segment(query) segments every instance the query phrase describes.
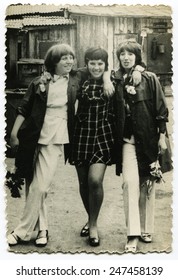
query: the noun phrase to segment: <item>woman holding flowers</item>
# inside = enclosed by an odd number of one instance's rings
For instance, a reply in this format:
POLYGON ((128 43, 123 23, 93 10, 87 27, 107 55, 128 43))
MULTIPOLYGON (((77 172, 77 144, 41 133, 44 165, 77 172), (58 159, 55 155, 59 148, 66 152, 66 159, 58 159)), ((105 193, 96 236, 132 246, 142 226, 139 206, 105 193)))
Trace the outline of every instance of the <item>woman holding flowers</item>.
POLYGON ((168 119, 168 111, 165 100, 164 94, 158 79, 154 73, 145 71, 141 72, 141 81, 138 85, 134 86, 130 79, 135 65, 142 65, 141 47, 136 41, 128 40, 119 45, 117 52, 117 56, 120 63, 120 68, 115 74, 115 79, 117 82, 117 87, 115 97, 117 130, 118 132, 119 147, 122 147, 122 160, 119 159, 117 166, 117 176, 122 172, 123 178, 123 191, 124 207, 126 219, 127 233, 127 242, 124 250, 131 252, 136 252, 138 239, 139 236, 143 242, 151 242, 154 228, 154 212, 155 190, 155 181, 161 180, 161 172, 158 160, 158 155, 164 153, 167 148, 165 140, 166 126, 168 119))
POLYGON ((17 109, 18 114, 11 133, 10 143, 12 148, 18 146, 16 161, 16 166, 21 176, 26 179, 27 196, 24 211, 20 223, 8 237, 8 245, 15 245, 22 241, 30 241, 33 231, 38 232, 35 242, 35 246, 46 246, 48 238, 48 227, 47 218, 46 199, 49 188, 58 163, 58 159, 62 153, 62 147, 64 144, 65 155, 67 158, 69 151, 69 144, 72 133, 73 123, 75 108, 76 93, 78 89, 78 81, 76 77, 76 73, 72 69, 74 62, 74 53, 71 47, 65 44, 58 44, 51 47, 47 52, 44 64, 47 72, 43 75, 34 79, 29 86, 21 104, 17 109))

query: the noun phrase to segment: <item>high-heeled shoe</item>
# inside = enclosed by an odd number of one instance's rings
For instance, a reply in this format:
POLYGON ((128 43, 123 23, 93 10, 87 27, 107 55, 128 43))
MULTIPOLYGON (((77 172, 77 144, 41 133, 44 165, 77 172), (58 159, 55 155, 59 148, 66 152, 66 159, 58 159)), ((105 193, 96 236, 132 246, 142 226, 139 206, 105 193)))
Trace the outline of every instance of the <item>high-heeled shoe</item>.
POLYGON ((48 239, 48 231, 46 230, 41 230, 43 231, 39 231, 38 235, 35 241, 35 245, 38 247, 43 247, 47 245, 48 239))
POLYGON ((98 238, 93 237, 89 237, 89 245, 93 247, 96 247, 100 245, 100 239, 98 238))
POLYGON ((86 237, 89 236, 89 227, 87 223, 82 229, 80 233, 81 238, 82 237, 86 237))

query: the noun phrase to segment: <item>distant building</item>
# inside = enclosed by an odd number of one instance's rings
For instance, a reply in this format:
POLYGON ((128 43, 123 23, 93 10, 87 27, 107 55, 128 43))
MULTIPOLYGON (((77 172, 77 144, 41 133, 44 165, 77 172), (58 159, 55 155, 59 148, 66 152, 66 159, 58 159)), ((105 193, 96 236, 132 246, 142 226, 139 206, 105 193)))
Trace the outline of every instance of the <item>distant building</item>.
POLYGON ((84 53, 87 48, 93 46, 100 46, 106 49, 109 55, 109 65, 111 69, 119 67, 116 55, 117 44, 128 38, 134 38, 142 45, 144 61, 146 63, 148 70, 154 71, 159 77, 166 94, 170 93, 170 89, 172 72, 171 64, 172 58, 172 28, 171 9, 169 6, 159 5, 155 6, 143 5, 130 6, 124 5, 100 6, 88 5, 81 6, 69 5, 60 6, 41 4, 42 5, 19 4, 7 6, 5 22, 7 30, 6 35, 6 45, 7 49, 6 64, 6 96, 7 100, 6 107, 7 131, 6 137, 8 140, 16 114, 16 108, 26 89, 30 81, 35 77, 41 74, 43 70, 43 62, 44 56, 48 48, 54 44, 59 43, 67 43, 71 45, 75 51, 77 60, 76 67, 84 66, 84 53))
POLYGON ((102 46, 109 52, 109 63, 111 68, 118 68, 118 63, 115 55, 118 43, 127 38, 135 38, 143 47, 143 52, 144 60, 149 70, 156 72, 158 75, 166 77, 171 75, 172 45, 171 41, 172 33, 171 7, 162 5, 155 6, 143 5, 130 6, 124 5, 100 6, 83 6, 67 5, 61 6, 41 4, 43 5, 11 5, 7 7, 6 14, 7 39, 6 43, 7 49, 7 87, 13 88, 19 85, 26 86, 31 78, 39 72, 46 50, 52 45, 56 43, 68 43, 73 47, 76 53, 77 61, 77 66, 84 66, 84 53, 87 48, 91 46, 102 46), (25 80, 23 74, 26 74, 25 80))

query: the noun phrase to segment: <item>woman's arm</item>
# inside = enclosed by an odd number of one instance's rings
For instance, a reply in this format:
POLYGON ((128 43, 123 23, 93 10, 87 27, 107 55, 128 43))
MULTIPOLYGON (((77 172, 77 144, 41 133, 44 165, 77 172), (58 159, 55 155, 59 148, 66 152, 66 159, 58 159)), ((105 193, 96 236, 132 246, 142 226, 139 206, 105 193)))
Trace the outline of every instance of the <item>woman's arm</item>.
MULTIPOLYGON (((20 104, 16 109, 17 115, 21 115, 24 116, 25 119, 31 115, 32 107, 33 109, 34 100, 35 96, 37 93, 40 94, 40 77, 37 77, 30 83, 28 88, 20 104)), ((45 89, 46 91, 46 88, 45 89)), ((44 93, 43 94, 44 96, 44 93)))
POLYGON ((16 119, 13 127, 12 130, 10 138, 10 144, 11 148, 13 148, 19 145, 19 141, 17 137, 17 136, 19 129, 24 121, 25 119, 22 115, 18 115, 16 119))
MULTIPOLYGON (((107 96, 112 96, 114 94, 114 90, 115 90, 112 82, 111 81, 110 75, 111 71, 107 70, 109 71, 105 71, 103 75, 104 89, 104 94, 107 96)), ((145 69, 145 68, 139 65, 136 65, 136 66, 133 72, 132 73, 131 81, 133 81, 133 85, 135 86, 139 84, 140 84, 141 80, 141 74, 145 69)))
POLYGON ((111 73, 109 70, 107 71, 105 71, 103 75, 103 88, 105 96, 108 96, 109 97, 113 95, 115 90, 112 82, 110 77, 111 73))
POLYGON ((165 136, 165 133, 160 133, 160 137, 158 142, 159 152, 160 154, 164 154, 167 148, 165 136))
MULTIPOLYGON (((111 83, 110 74, 111 73, 108 69, 108 71, 105 71, 103 75, 103 84, 104 94, 109 97, 110 96, 112 96, 114 92, 114 87, 112 81, 111 83)), ((77 75, 79 82, 79 84, 83 84, 83 82, 87 80, 88 76, 88 71, 86 67, 82 67, 84 68, 78 68, 77 71, 77 75)))
POLYGON ((38 82, 39 78, 37 78, 31 82, 28 88, 26 93, 23 98, 20 105, 17 108, 17 117, 13 126, 11 133, 10 140, 10 144, 11 148, 13 148, 19 145, 19 141, 17 136, 18 134, 19 129, 24 121, 31 113, 32 108, 33 104, 34 95, 35 89, 35 83, 36 85, 40 84, 38 82))
POLYGON ((160 154, 164 154, 164 153, 167 148, 166 141, 165 142, 166 132, 166 122, 168 122, 168 110, 166 102, 165 96, 160 83, 157 77, 153 72, 149 80, 151 90, 152 89, 154 96, 155 103, 156 117, 157 125, 159 132, 160 137, 159 138, 158 145, 160 154))

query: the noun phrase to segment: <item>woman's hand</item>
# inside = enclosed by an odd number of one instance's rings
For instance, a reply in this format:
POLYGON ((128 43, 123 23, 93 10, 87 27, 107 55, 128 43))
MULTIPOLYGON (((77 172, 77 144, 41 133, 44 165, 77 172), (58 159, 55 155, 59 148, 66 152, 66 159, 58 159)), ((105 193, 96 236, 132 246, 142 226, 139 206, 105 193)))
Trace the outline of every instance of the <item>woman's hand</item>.
POLYGON ((140 84, 141 80, 141 72, 140 72, 136 70, 134 70, 132 74, 131 82, 132 81, 133 81, 133 85, 136 86, 139 84, 140 84))
POLYGON ((164 154, 167 148, 167 147, 165 139, 165 134, 161 133, 160 136, 159 143, 158 141, 159 152, 161 155, 164 154))
POLYGON ((103 87, 104 95, 109 97, 113 95, 114 94, 114 90, 115 90, 113 85, 111 81, 109 80, 107 81, 105 81, 103 87))
POLYGON ((136 86, 139 84, 140 84, 141 80, 141 73, 146 69, 142 67, 143 66, 137 65, 134 70, 132 74, 131 82, 132 81, 133 81, 133 85, 136 86))
POLYGON ((25 119, 22 115, 18 115, 16 119, 13 127, 12 130, 10 138, 10 145, 12 149, 17 148, 18 145, 19 147, 19 141, 17 137, 19 129, 24 121, 25 119))
POLYGON ((16 135, 11 135, 10 140, 10 145, 12 149, 17 148, 15 147, 19 146, 19 141, 16 135))

